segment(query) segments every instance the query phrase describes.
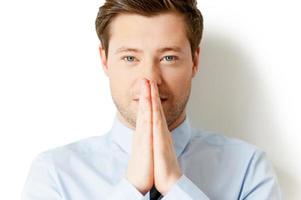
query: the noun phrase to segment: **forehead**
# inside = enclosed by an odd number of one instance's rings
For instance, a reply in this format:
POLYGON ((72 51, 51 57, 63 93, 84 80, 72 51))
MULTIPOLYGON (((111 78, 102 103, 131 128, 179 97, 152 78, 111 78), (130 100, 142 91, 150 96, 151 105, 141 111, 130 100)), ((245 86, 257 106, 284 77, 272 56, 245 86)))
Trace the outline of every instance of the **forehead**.
POLYGON ((110 25, 110 51, 112 51, 123 46, 130 46, 136 48, 149 49, 153 49, 155 50, 160 47, 169 46, 179 46, 183 48, 188 45, 189 47, 189 44, 186 32, 186 27, 185 22, 182 15, 175 13, 169 12, 149 17, 136 14, 120 14, 114 18, 110 25))

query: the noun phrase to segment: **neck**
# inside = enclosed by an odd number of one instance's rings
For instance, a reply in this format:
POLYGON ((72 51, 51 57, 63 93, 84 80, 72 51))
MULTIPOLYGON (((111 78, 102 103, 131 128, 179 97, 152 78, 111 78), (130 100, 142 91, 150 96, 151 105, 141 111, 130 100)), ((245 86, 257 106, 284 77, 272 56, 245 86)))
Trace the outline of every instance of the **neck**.
POLYGON ((186 117, 186 113, 185 108, 183 111, 177 119, 168 126, 168 128, 170 132, 174 130, 176 128, 184 121, 186 117))

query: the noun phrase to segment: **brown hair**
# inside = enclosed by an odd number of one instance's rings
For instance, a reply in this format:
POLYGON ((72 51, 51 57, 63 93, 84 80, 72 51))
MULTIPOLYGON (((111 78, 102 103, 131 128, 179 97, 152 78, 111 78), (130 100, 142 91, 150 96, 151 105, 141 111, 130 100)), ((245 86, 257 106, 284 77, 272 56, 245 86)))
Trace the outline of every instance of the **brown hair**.
POLYGON ((110 37, 109 26, 110 23, 114 17, 121 13, 132 13, 139 14, 145 16, 152 16, 167 12, 173 11, 179 13, 183 15, 187 26, 186 27, 187 36, 190 43, 192 55, 193 56, 196 49, 199 45, 201 41, 203 29, 203 18, 201 13, 197 7, 197 0, 106 0, 105 4, 99 8, 99 11, 95 23, 97 35, 101 42, 102 47, 105 49, 106 57, 108 56, 109 41, 110 37))

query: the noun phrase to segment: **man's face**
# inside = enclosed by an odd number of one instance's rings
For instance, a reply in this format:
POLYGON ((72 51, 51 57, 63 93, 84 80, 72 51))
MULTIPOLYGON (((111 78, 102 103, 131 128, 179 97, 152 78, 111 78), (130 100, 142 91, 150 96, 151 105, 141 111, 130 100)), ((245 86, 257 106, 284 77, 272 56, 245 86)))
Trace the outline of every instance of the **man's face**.
POLYGON ((139 80, 143 78, 156 81, 157 83, 162 104, 168 126, 174 124, 181 116, 185 116, 185 107, 190 95, 191 81, 197 71, 199 48, 195 53, 195 60, 192 59, 190 45, 186 34, 184 21, 182 16, 172 13, 166 13, 151 17, 147 17, 135 14, 120 14, 111 22, 110 29, 111 35, 109 45, 108 57, 106 60, 104 54, 104 49, 100 48, 101 55, 105 72, 109 78, 112 97, 122 120, 132 127, 136 127, 136 119, 138 111, 140 90, 139 80))

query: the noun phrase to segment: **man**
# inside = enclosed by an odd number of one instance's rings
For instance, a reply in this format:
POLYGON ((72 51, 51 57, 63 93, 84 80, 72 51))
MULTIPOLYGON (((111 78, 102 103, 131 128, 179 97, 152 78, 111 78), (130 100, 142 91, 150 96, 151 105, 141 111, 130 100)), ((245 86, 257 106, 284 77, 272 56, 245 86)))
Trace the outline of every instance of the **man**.
POLYGON ((112 97, 118 111, 112 128, 107 134, 90 138, 41 153, 34 161, 23 191, 23 200, 55 200, 64 199, 69 200, 118 199, 133 200, 137 199, 197 200, 220 199, 224 200, 243 199, 255 200, 264 199, 282 199, 276 176, 264 153, 254 146, 238 140, 228 138, 202 130, 191 129, 185 109, 190 93, 192 79, 198 71, 200 48, 198 47, 202 36, 203 20, 194 0, 108 0, 100 9, 96 21, 96 29, 101 42, 99 49, 104 71, 109 78, 112 97))

